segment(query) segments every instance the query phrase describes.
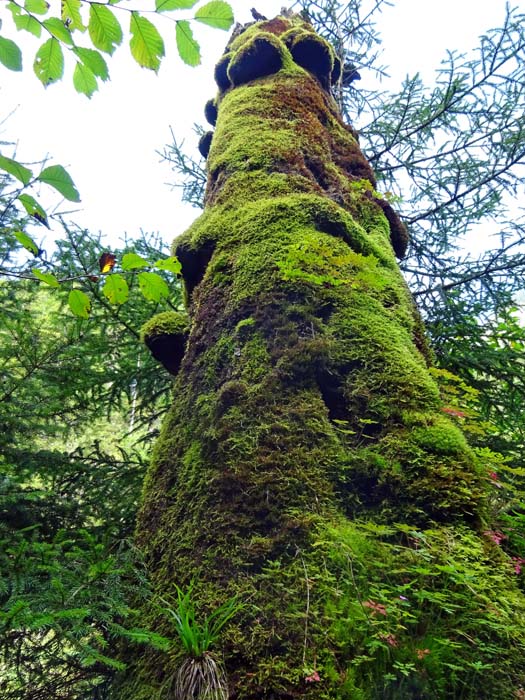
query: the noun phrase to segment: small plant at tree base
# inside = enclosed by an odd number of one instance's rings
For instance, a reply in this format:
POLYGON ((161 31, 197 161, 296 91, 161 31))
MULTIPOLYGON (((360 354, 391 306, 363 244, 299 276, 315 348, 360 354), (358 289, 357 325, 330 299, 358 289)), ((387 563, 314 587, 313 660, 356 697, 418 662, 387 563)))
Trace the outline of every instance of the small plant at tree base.
POLYGON ((210 614, 205 616, 202 623, 198 621, 192 597, 194 583, 193 580, 185 591, 176 586, 177 599, 175 607, 170 606, 166 600, 160 599, 165 606, 160 609, 171 618, 186 655, 182 663, 174 674, 167 680, 176 700, 227 700, 229 694, 226 675, 223 663, 209 648, 216 643, 222 630, 235 614, 243 608, 243 604, 239 603, 236 596, 229 598, 210 614))

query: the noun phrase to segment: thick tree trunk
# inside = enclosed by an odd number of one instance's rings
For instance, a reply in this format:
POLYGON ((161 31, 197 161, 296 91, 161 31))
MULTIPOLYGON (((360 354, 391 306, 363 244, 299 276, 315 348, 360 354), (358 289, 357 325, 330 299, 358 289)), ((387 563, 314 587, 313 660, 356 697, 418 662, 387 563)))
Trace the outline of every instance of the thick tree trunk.
MULTIPOLYGON (((339 71, 333 50, 295 15, 251 24, 233 37, 216 71, 220 94, 206 112, 216 124, 208 159, 209 178, 204 213, 175 244, 186 286, 191 323, 185 352, 176 378, 173 405, 160 436, 146 481, 137 534, 158 594, 165 600, 194 579, 194 599, 202 616, 235 594, 244 605, 223 632, 215 649, 224 655, 231 697, 246 700, 306 698, 513 698, 523 672, 523 598, 515 586, 510 562, 482 532, 488 479, 460 430, 442 411, 438 390, 430 372, 421 325, 393 253, 403 254, 407 234, 388 203, 376 193, 374 175, 360 150, 354 130, 342 123, 328 87, 339 71)), ((114 696, 136 700, 175 697, 170 689, 184 655, 176 645, 171 653, 133 658, 114 696)), ((146 622, 168 635, 170 623, 152 609, 144 613, 146 622)), ((181 323, 170 363, 172 371, 180 365, 181 323)), ((209 136, 200 145, 207 151, 209 136)))

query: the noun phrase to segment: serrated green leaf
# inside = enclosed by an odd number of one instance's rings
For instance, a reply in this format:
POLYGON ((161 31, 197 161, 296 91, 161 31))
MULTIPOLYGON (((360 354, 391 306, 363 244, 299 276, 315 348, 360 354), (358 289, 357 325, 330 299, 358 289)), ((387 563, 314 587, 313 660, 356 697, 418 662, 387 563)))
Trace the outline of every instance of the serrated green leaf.
POLYGON ((48 184, 70 201, 76 202, 80 202, 80 196, 76 188, 72 179, 65 169, 60 165, 54 165, 46 168, 38 175, 37 180, 48 184))
POLYGON ((24 4, 24 8, 29 12, 33 14, 46 14, 50 6, 49 2, 45 0, 25 0, 24 4))
POLYGON ((169 295, 169 287, 163 278, 158 274, 151 272, 143 272, 138 275, 140 291, 147 300, 159 302, 161 298, 167 298, 169 295))
POLYGON ((32 273, 36 278, 54 288, 60 287, 60 284, 56 277, 53 274, 44 272, 36 268, 32 269, 32 273))
POLYGON ((29 32, 38 38, 41 36, 41 25, 36 18, 29 14, 21 13, 19 8, 16 6, 12 6, 18 9, 18 13, 12 11, 13 16, 13 20, 17 29, 29 32))
POLYGON ((79 30, 83 32, 86 28, 82 21, 81 12, 80 12, 82 4, 81 0, 62 0, 61 5, 61 16, 62 20, 71 31, 79 30))
POLYGON ((70 32, 61 19, 55 17, 51 17, 51 18, 44 20, 43 24, 48 31, 56 38, 60 41, 69 46, 72 46, 74 43, 70 32))
POLYGON ((39 248, 34 241, 29 235, 22 231, 15 231, 14 235, 21 245, 26 249, 36 256, 39 252, 39 248))
POLYGON ((64 63, 64 59, 61 45, 57 39, 53 37, 47 40, 39 49, 36 55, 35 60, 33 65, 34 71, 39 80, 46 86, 55 81, 59 80, 63 76, 64 63))
POLYGON ((161 60, 164 55, 164 44, 163 40, 155 26, 148 20, 140 15, 136 12, 132 12, 130 23, 130 31, 131 35, 130 44, 131 53, 139 65, 157 72, 160 65, 161 60))
POLYGON ((98 49, 106 53, 113 54, 117 46, 122 43, 123 35, 122 29, 113 12, 107 6, 91 4, 90 9, 88 28, 89 35, 94 46, 98 49))
POLYGON ((149 266, 149 262, 137 254, 135 253, 127 253, 122 256, 121 266, 123 270, 128 270, 140 268, 149 266))
POLYGON ((198 43, 194 38, 189 22, 186 20, 179 20, 176 24, 176 43, 180 58, 188 65, 193 67, 199 65, 201 61, 200 51, 200 47, 198 43))
POLYGON ((47 220, 47 215, 45 211, 42 206, 38 203, 36 199, 27 193, 19 194, 18 199, 28 214, 33 217, 38 221, 43 224, 49 228, 47 220))
POLYGON ((73 314, 81 318, 88 319, 91 308, 91 301, 87 294, 77 289, 72 289, 68 296, 68 304, 73 314))
POLYGON ((7 8, 12 14, 14 20, 14 17, 20 15, 22 11, 20 7, 10 0, 7 4, 7 8))
POLYGON ((73 84, 77 92, 81 94, 85 94, 89 99, 98 88, 97 80, 91 69, 81 62, 77 62, 75 68, 73 75, 73 84))
POLYGON ((102 291, 110 303, 119 305, 124 303, 128 299, 129 293, 129 289, 126 280, 119 274, 109 274, 107 277, 102 291))
POLYGON ((33 173, 30 169, 11 159, 0 155, 0 169, 2 169, 10 174, 20 181, 25 186, 27 186, 33 177, 33 173))
POLYGON ((213 0, 202 7, 200 7, 197 11, 194 16, 195 19, 212 27, 227 30, 232 26, 234 19, 232 8, 228 3, 223 0, 213 0))
POLYGON ((22 71, 22 54, 20 49, 15 42, 0 35, 0 63, 10 70, 15 71, 22 71))
POLYGON ((162 12, 181 9, 190 9, 196 4, 198 0, 156 0, 156 12, 162 12))
POLYGON ((175 256, 172 256, 167 258, 158 260, 154 264, 155 267, 159 269, 168 271, 178 275, 181 271, 181 264, 175 256))
POLYGON ((107 64, 103 56, 97 50, 80 47, 75 47, 74 52, 86 67, 90 69, 93 74, 105 81, 109 78, 109 73, 107 64))

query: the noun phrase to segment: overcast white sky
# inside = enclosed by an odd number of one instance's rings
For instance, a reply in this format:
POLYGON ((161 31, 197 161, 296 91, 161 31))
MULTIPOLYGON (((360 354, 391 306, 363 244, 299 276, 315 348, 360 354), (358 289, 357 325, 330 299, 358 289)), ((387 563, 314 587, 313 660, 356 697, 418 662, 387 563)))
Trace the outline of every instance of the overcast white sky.
MULTIPOLYGON (((133 236, 141 230, 158 231, 167 242, 184 231, 199 211, 181 203, 178 191, 173 191, 165 184, 172 179, 169 165, 161 161, 158 153, 170 140, 170 125, 179 138, 185 137, 188 147, 196 147, 196 139, 191 129, 195 120, 204 124, 203 105, 214 94, 213 67, 227 41, 227 33, 201 26, 194 28, 203 54, 203 65, 193 69, 185 66, 177 56, 173 29, 168 21, 162 29, 167 52, 158 75, 137 66, 124 45, 108 61, 111 79, 90 100, 75 93, 71 81, 71 64, 62 83, 44 89, 32 72, 32 62, 39 42, 26 33, 17 33, 10 21, 10 14, 0 0, 1 33, 17 41, 25 54, 23 73, 12 73, 0 65, 0 122, 0 140, 17 142, 17 160, 35 161, 46 156, 68 168, 80 192, 82 201, 72 220, 94 232, 99 230, 115 241, 124 231, 133 236)), ((383 39, 383 64, 389 65, 393 88, 409 73, 421 72, 429 81, 448 48, 467 51, 476 45, 478 36, 487 29, 502 24, 506 0, 393 0, 393 6, 383 13, 378 23, 383 39)), ((284 0, 230 0, 238 22, 251 20, 249 9, 253 3, 258 11, 268 16, 278 14, 284 0)), ((130 0, 129 6, 141 9, 154 5, 152 0, 130 0)), ((525 10, 525 0, 516 0, 510 4, 525 10)), ((1 145, 3 155, 12 156, 13 150, 1 145)), ((55 226, 56 235, 60 235, 59 226, 55 226)), ((362 83, 368 79, 363 71, 362 83)))

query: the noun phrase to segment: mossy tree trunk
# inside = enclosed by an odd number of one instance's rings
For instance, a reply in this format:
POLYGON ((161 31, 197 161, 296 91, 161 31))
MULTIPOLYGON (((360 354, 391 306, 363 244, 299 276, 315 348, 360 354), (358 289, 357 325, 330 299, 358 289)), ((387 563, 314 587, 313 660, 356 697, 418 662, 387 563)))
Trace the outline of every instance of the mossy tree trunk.
MULTIPOLYGON (((193 579, 196 607, 204 615, 235 594, 245 605, 224 631, 215 651, 224 655, 232 698, 256 700, 298 698, 513 698, 523 674, 523 597, 514 582, 511 563, 483 532, 488 468, 477 460, 459 428, 444 413, 429 363, 421 324, 394 256, 404 252, 406 233, 390 205, 376 193, 374 176, 359 147, 355 132, 341 120, 329 89, 340 68, 332 50, 300 17, 292 16, 251 24, 234 34, 217 68, 218 98, 206 108, 217 129, 200 144, 209 154, 206 211, 175 244, 186 287, 190 322, 188 339, 183 341, 183 323, 176 320, 172 356, 166 363, 177 374, 172 408, 157 444, 145 485, 137 532, 157 592, 164 600, 193 579)), ((170 654, 152 653, 132 659, 124 678, 115 687, 115 696, 136 700, 170 697, 170 683, 184 656, 176 644, 170 654)), ((146 340, 158 340, 169 356, 169 320, 148 324, 146 340)), ((144 613, 146 622, 167 635, 170 623, 152 609, 144 613)))

